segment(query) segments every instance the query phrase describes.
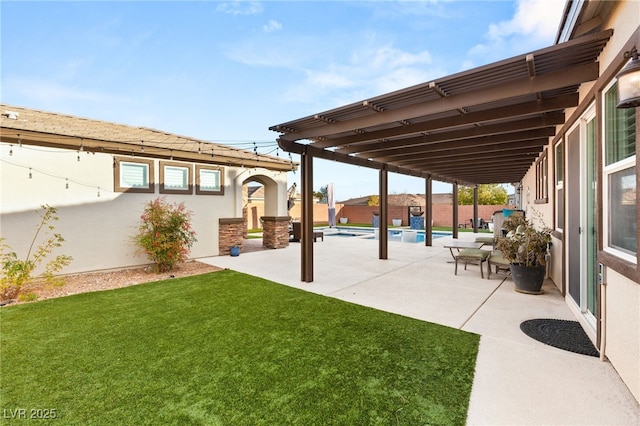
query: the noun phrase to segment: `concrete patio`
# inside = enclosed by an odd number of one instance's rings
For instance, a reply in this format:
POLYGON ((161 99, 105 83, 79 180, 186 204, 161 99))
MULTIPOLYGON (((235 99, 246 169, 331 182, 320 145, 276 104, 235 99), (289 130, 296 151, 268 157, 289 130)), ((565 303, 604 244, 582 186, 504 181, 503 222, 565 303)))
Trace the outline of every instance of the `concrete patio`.
MULTIPOLYGON (((574 319, 557 288, 550 282, 545 283, 543 295, 527 295, 515 292, 511 279, 502 274, 492 274, 491 279, 481 279, 478 266, 460 267, 456 276, 449 250, 443 247, 450 237, 434 239, 432 248, 419 243, 389 242, 388 260, 379 260, 377 240, 327 236, 314 244, 314 282, 306 283, 300 281, 300 244, 295 242, 285 249, 248 251, 237 257, 223 256, 199 259, 206 263, 243 272, 307 291, 374 308, 479 334, 481 339, 467 422, 471 425, 570 425, 640 425, 640 407, 611 365, 596 358, 565 351, 543 344, 525 335, 518 327, 522 321, 534 318, 574 319)), ((474 239, 474 234, 461 232, 460 239, 474 239)), ((248 246, 262 240, 246 240, 248 246)))

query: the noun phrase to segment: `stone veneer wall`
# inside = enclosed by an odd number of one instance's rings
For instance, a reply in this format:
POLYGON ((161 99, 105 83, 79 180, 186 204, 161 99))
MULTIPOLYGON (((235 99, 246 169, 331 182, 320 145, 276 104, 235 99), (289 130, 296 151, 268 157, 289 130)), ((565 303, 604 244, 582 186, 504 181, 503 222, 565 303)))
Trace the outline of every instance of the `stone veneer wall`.
POLYGON ((219 218, 219 255, 229 255, 231 246, 239 246, 242 252, 243 237, 246 232, 246 226, 244 218, 219 218))
POLYGON ((275 249, 287 247, 289 244, 289 230, 290 216, 281 217, 265 216, 262 217, 263 223, 263 246, 266 248, 271 248, 275 249))

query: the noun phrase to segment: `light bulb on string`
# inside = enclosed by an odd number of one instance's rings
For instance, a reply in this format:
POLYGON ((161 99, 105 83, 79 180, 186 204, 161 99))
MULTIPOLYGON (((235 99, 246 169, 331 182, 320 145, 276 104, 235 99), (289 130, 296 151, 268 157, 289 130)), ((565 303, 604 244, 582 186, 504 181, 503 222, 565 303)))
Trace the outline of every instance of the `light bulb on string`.
POLYGON ((18 135, 18 144, 21 149, 22 146, 22 142, 21 137, 18 133, 17 137, 18 135))
POLYGON ((69 189, 69 185, 68 178, 66 178, 65 189, 69 189))
POLYGON ((78 151, 77 154, 77 161, 80 162, 80 151, 78 151))
POLYGON ((32 170, 33 169, 29 168, 29 176, 28 174, 29 179, 32 179, 32 170))
POLYGON ((13 155, 13 151, 12 146, 11 144, 10 147, 9 156, 12 156, 13 155))
POLYGON ((100 187, 97 187, 97 197, 100 197, 100 187))

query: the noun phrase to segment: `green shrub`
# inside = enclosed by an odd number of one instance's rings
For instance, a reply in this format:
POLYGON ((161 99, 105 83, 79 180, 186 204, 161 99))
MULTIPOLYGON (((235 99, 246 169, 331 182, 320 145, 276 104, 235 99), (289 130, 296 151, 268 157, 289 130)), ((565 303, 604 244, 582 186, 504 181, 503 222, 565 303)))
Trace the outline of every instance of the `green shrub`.
MULTIPOLYGON (((0 238, 0 261, 2 265, 2 274, 0 278, 0 300, 11 300, 16 298, 38 279, 43 279, 50 284, 60 284, 61 280, 54 275, 71 262, 72 257, 64 255, 59 255, 45 264, 45 269, 43 273, 37 276, 32 275, 37 267, 42 264, 51 252, 62 245, 64 238, 59 234, 53 232, 55 227, 49 223, 59 219, 55 208, 47 205, 42 205, 43 212, 39 213, 41 221, 36 227, 36 231, 26 256, 24 259, 19 259, 16 253, 4 242, 4 238, 0 238), (34 248, 42 231, 46 239, 34 248)), ((34 294, 30 293, 21 298, 27 300, 36 300, 34 294)))
POLYGON ((138 253, 143 252, 156 264, 156 272, 164 272, 172 270, 176 265, 185 261, 188 257, 192 245, 197 241, 190 222, 192 212, 187 210, 183 203, 169 203, 160 197, 147 203, 141 216, 141 222, 138 227, 138 232, 133 238, 134 243, 139 249, 138 253))

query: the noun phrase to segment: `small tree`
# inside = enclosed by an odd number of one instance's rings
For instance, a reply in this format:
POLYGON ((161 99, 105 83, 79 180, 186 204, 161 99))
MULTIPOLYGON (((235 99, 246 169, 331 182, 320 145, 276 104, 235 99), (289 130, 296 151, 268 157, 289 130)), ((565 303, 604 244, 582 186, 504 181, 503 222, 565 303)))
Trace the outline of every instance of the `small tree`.
MULTIPOLYGON (((481 205, 506 205, 508 198, 507 190, 502 186, 498 184, 480 184, 478 187, 478 203, 481 205)), ((473 205, 473 187, 461 186, 458 190, 458 205, 473 205)))
POLYGON ((0 259, 2 266, 2 274, 0 278, 0 300, 10 300, 19 297, 32 300, 38 298, 33 293, 24 293, 36 280, 43 279, 49 284, 61 284, 61 280, 55 278, 55 274, 71 262, 72 257, 64 255, 59 255, 45 264, 44 272, 36 276, 32 275, 54 249, 60 247, 65 240, 59 233, 53 233, 55 227, 49 223, 59 219, 55 208, 47 205, 41 205, 43 212, 37 212, 40 217, 40 222, 36 227, 36 231, 25 258, 20 260, 16 253, 4 242, 5 238, 0 238, 0 259), (42 231, 46 239, 36 246, 37 241, 42 231))
POLYGON ((147 203, 141 216, 141 222, 138 227, 138 231, 133 240, 140 252, 144 252, 156 265, 156 272, 164 272, 172 270, 177 264, 182 263, 187 259, 192 246, 197 240, 190 222, 192 212, 187 210, 183 203, 170 204, 160 197, 147 203))
POLYGON ((320 190, 313 192, 313 196, 319 200, 319 203, 323 204, 327 204, 328 202, 328 186, 324 186, 319 189, 320 190))

